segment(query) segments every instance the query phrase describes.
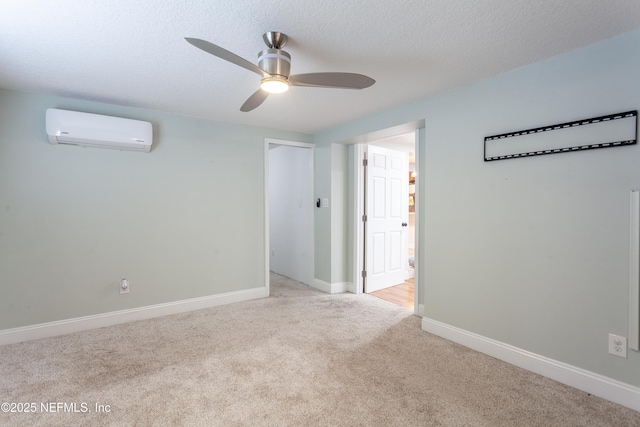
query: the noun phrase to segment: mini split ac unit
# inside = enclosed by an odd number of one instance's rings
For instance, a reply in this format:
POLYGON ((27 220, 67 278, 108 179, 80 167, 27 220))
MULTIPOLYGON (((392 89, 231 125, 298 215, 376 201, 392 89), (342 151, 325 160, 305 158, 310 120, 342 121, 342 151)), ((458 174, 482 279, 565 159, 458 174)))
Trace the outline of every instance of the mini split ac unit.
POLYGON ((46 109, 46 130, 50 144, 64 144, 126 150, 149 152, 152 144, 152 125, 148 122, 102 115, 56 109, 46 109))

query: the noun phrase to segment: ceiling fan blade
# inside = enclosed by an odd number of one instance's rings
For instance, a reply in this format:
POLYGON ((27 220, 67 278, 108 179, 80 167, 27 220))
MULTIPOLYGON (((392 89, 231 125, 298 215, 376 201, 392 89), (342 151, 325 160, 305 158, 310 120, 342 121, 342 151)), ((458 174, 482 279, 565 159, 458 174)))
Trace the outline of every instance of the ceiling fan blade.
POLYGON ((193 38, 185 38, 185 40, 194 46, 206 52, 258 74, 263 78, 272 77, 268 73, 249 61, 210 42, 201 39, 193 38))
POLYGON ((256 108, 262 104, 266 99, 268 97, 269 93, 261 89, 260 89, 249 97, 241 107, 240 111, 244 112, 248 112, 256 108))
POLYGON ((364 89, 374 84, 375 80, 362 74, 335 72, 322 72, 320 73, 298 74, 289 77, 289 81, 292 86, 325 87, 334 88, 357 89, 364 89))

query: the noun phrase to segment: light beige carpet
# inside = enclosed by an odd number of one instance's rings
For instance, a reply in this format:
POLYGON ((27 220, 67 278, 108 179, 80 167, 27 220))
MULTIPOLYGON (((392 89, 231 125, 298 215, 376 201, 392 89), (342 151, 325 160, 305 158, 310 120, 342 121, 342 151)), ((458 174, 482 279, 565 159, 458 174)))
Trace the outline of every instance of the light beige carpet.
POLYGON ((0 347, 0 402, 37 403, 37 413, 0 413, 0 425, 92 425, 142 426, 159 425, 232 426, 640 426, 640 413, 613 404, 421 331, 420 320, 408 310, 367 295, 326 295, 275 274, 272 278, 272 297, 268 298, 57 337, 0 347), (40 406, 43 402, 62 412, 43 413, 40 406), (74 404, 76 412, 66 412, 58 403, 74 404), (110 412, 95 412, 96 404, 108 408, 110 412))

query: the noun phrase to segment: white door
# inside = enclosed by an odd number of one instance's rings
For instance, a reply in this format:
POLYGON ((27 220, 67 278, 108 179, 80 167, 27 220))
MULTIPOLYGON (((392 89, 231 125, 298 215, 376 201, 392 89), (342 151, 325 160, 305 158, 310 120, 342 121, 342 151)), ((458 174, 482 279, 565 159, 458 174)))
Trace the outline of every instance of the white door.
POLYGON ((366 267, 365 292, 370 292, 403 283, 408 269, 407 265, 408 181, 408 153, 374 146, 368 146, 368 155, 366 199, 366 267))

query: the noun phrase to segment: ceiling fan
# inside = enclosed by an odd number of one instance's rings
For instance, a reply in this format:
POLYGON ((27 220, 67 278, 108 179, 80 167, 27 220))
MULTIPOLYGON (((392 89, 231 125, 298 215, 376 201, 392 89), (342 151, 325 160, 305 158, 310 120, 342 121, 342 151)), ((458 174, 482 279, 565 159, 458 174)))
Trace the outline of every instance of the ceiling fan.
POLYGON ((240 108, 241 112, 248 112, 260 106, 266 99, 270 93, 280 93, 286 91, 291 86, 321 87, 351 89, 361 89, 366 88, 374 84, 375 80, 362 74, 335 72, 326 72, 290 75, 290 68, 291 56, 282 49, 288 40, 285 34, 278 32, 268 32, 263 35, 263 39, 268 48, 258 53, 258 66, 231 52, 205 40, 194 38, 185 38, 185 40, 194 46, 206 52, 256 73, 261 76, 261 84, 260 89, 250 96, 240 108))

